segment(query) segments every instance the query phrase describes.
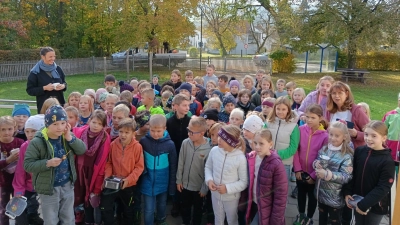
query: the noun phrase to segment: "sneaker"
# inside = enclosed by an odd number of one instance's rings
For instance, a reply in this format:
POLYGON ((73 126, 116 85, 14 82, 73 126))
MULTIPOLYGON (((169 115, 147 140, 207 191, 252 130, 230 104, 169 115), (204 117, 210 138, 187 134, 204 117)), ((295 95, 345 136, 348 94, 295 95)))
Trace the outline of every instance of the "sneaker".
POLYGON ((303 213, 300 213, 300 214, 296 216, 296 220, 294 221, 293 225, 303 225, 304 220, 306 217, 307 216, 303 213))
POLYGON ((173 206, 171 210, 171 216, 175 218, 179 216, 180 212, 180 204, 178 203, 173 203, 173 206))
POLYGON ((29 224, 36 225, 43 225, 44 223, 43 219, 39 216, 41 214, 29 214, 28 217, 29 224))
POLYGON ((296 180, 295 173, 293 172, 291 172, 290 181, 292 182, 296 182, 296 180))
POLYGON ((301 224, 304 225, 313 225, 313 220, 310 218, 306 217, 304 220, 305 221, 301 224))
POLYGON ((294 188, 291 194, 291 197, 296 199, 298 194, 298 189, 296 185, 295 190, 294 188))

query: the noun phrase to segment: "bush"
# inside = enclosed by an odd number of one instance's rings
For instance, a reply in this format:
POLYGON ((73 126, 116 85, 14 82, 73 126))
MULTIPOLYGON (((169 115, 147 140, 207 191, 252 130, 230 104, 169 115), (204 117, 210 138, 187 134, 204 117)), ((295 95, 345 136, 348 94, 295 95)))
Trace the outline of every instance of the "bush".
POLYGON ((189 49, 189 56, 192 57, 198 57, 198 49, 196 47, 192 47, 190 48, 189 49))
POLYGON ((356 67, 359 68, 371 70, 388 71, 399 71, 400 69, 400 55, 396 53, 392 52, 370 52, 365 55, 358 55, 357 58, 357 62, 356 67))
MULTIPOLYGON (((39 60, 40 58, 40 48, 36 49, 30 49, 10 50, 0 50, 0 61, 15 61, 34 60, 39 60)), ((56 54, 57 58, 61 58, 60 55, 60 53, 58 49, 54 49, 56 54)))
POLYGON ((338 62, 337 67, 340 68, 347 68, 348 66, 348 60, 347 51, 338 49, 338 62))
POLYGON ((295 71, 296 67, 294 57, 295 59, 294 55, 287 52, 283 50, 277 50, 270 55, 270 58, 273 59, 273 68, 272 68, 274 72, 285 73, 292 73, 295 71))

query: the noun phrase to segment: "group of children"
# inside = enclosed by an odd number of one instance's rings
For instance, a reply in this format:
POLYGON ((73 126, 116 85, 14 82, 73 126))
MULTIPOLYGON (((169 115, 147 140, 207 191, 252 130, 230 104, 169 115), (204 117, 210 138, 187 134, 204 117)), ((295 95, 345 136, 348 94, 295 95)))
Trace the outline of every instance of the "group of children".
POLYGON ((28 105, 15 104, 12 116, 0 116, 0 144, 1 150, 0 171, 0 224, 9 224, 4 208, 12 195, 16 197, 25 196, 28 200, 28 208, 17 219, 18 225, 31 224, 114 224, 116 218, 123 224, 166 224, 166 206, 169 195, 173 200, 172 216, 182 215, 182 224, 201 224, 204 211, 207 216, 207 224, 229 224, 276 225, 285 224, 285 212, 290 181, 296 181, 299 214, 294 225, 313 224, 313 216, 318 205, 319 211, 319 224, 342 224, 342 212, 346 207, 354 209, 356 224, 377 224, 387 212, 387 195, 394 178, 394 162, 389 149, 385 147, 389 129, 389 137, 395 136, 399 126, 398 108, 385 115, 384 122, 370 121, 363 130, 365 143, 354 150, 349 131, 345 121, 326 122, 326 99, 334 79, 328 76, 321 78, 316 91, 306 96, 304 89, 296 87, 295 82, 278 79, 275 88, 270 75, 261 70, 257 72, 255 81, 252 76, 245 76, 241 83, 224 75, 217 77, 213 65, 207 65, 205 77, 193 77, 193 71, 185 71, 185 82, 181 81, 180 70, 172 70, 170 80, 160 86, 158 75, 153 76, 152 82, 132 80, 129 84, 121 81, 118 86, 114 76, 105 76, 105 88, 86 90, 82 96, 79 92, 71 92, 64 108, 53 97, 45 100, 40 114, 31 116, 28 105), (107 187, 105 180, 121 180, 118 189, 107 187), (39 195, 42 209, 42 220, 38 213, 37 195, 39 195), (354 204, 357 195, 364 199, 354 204))

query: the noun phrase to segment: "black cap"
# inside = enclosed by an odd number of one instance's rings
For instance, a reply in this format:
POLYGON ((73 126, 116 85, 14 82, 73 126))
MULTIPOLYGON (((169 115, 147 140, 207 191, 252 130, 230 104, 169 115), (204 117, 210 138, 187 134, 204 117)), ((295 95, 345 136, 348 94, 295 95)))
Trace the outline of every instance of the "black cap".
POLYGON ((217 122, 218 122, 218 113, 217 109, 209 109, 205 110, 205 111, 202 116, 203 118, 213 120, 217 122))

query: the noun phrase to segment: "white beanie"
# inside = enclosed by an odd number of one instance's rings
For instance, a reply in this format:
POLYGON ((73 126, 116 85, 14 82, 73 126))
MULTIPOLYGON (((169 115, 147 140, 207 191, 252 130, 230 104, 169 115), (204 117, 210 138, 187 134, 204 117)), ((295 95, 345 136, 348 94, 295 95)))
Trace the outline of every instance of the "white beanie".
POLYGON ((29 117, 25 124, 25 127, 23 128, 27 129, 30 128, 35 130, 37 131, 44 127, 45 126, 44 119, 44 114, 40 114, 36 115, 29 117))
POLYGON ((243 128, 249 131, 254 134, 255 133, 258 131, 262 130, 264 124, 262 120, 259 116, 255 115, 251 115, 244 121, 243 128))

